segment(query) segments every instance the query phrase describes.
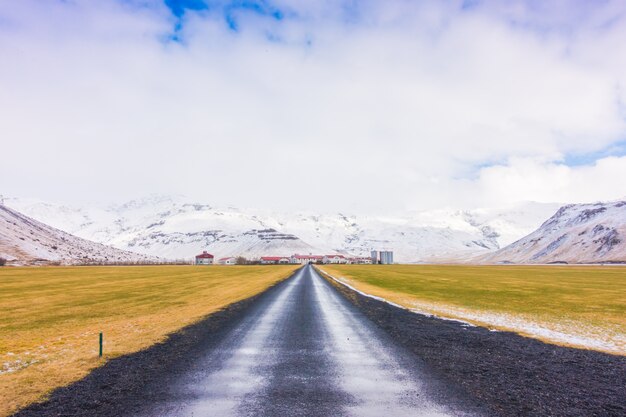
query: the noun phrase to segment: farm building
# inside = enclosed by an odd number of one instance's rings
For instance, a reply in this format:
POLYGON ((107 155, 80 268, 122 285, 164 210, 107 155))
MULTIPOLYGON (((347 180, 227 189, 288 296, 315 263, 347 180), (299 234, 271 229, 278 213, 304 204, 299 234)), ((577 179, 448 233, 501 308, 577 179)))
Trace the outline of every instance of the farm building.
POLYGON ((236 258, 234 257, 223 257, 225 258, 221 258, 218 260, 218 264, 225 265, 235 265, 236 263, 236 258))
POLYGON ((300 255, 296 254, 291 257, 290 262, 290 263, 295 264, 299 264, 318 263, 322 262, 323 258, 323 256, 313 255, 300 255))
POLYGON ((374 264, 378 264, 379 262, 378 255, 378 251, 376 250, 372 250, 371 253, 371 263, 374 264))
POLYGON ((264 256, 266 257, 261 257, 261 264, 289 264, 290 262, 290 258, 286 257, 272 256, 264 256))
POLYGON ((372 250, 371 253, 371 262, 374 264, 392 264, 394 263, 393 258, 393 251, 387 250, 380 251, 372 250))
POLYGON ((212 265, 214 261, 214 256, 205 251, 203 251, 203 253, 196 256, 195 259, 195 264, 198 265, 212 265))
POLYGON ((344 264, 348 263, 348 259, 344 256, 335 254, 337 255, 325 255, 323 258, 322 262, 325 264, 344 264))
POLYGON ((383 264, 392 264, 394 263, 393 258, 393 253, 394 252, 386 250, 388 251, 380 251, 379 253, 380 259, 380 263, 383 264))
POLYGON ((353 258, 349 258, 348 260, 350 264, 372 264, 372 259, 369 257, 355 257, 353 258))

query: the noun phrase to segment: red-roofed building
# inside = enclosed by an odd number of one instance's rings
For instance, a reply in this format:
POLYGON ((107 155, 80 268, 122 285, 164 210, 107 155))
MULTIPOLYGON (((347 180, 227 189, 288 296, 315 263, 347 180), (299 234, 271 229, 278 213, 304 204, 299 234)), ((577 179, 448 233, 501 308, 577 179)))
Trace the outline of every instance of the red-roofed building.
POLYGON ((348 258, 348 263, 353 264, 372 264, 372 260, 371 257, 351 257, 353 258, 348 258))
POLYGON ((235 265, 236 263, 236 258, 234 257, 226 257, 224 258, 220 258, 218 261, 219 264, 224 265, 235 265))
POLYGON ((212 265, 214 261, 214 256, 206 251, 203 251, 203 253, 196 256, 195 259, 195 264, 198 265, 212 265))
POLYGON ((272 256, 265 256, 260 258, 262 264, 286 264, 290 263, 290 259, 288 257, 272 256))

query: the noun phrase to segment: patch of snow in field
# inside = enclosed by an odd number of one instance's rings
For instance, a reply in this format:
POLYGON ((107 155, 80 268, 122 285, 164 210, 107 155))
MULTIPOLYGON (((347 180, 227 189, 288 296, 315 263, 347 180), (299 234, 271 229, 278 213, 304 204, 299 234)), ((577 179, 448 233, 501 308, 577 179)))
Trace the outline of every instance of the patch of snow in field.
POLYGON ((626 335, 617 331, 610 331, 581 323, 572 321, 552 322, 541 322, 529 317, 518 315, 485 311, 476 311, 455 307, 450 307, 420 302, 413 302, 414 307, 409 310, 421 314, 430 314, 438 317, 451 316, 466 320, 488 327, 492 330, 502 329, 561 344, 590 349, 594 349, 619 354, 626 354, 626 335))
POLYGON ((16 360, 7 362, 3 362, 0 367, 0 375, 2 375, 15 372, 25 368, 31 365, 38 363, 39 361, 34 359, 28 360, 21 360, 20 359, 16 360))

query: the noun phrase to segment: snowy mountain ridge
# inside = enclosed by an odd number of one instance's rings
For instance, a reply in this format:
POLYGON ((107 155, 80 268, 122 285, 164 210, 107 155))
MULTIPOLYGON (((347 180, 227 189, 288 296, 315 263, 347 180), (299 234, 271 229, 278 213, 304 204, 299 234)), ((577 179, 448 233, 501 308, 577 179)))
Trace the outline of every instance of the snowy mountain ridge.
POLYGON ((122 249, 171 259, 191 257, 205 249, 219 257, 242 255, 253 258, 265 255, 290 255, 296 253, 341 253, 355 255, 368 255, 371 249, 393 249, 398 262, 421 262, 466 259, 498 249, 534 230, 540 223, 557 209, 559 205, 530 203, 507 209, 453 210, 438 210, 410 212, 395 216, 359 216, 342 213, 326 214, 307 212, 289 213, 228 207, 222 208, 190 201, 180 196, 150 196, 118 205, 84 208, 24 199, 7 198, 6 204, 38 220, 81 237, 122 249))
POLYGON ((603 203, 583 204, 572 204, 563 206, 536 230, 527 236, 493 253, 477 258, 478 262, 497 263, 556 263, 560 262, 575 263, 595 263, 626 262, 626 200, 603 203))
POLYGON ((160 260, 152 256, 139 254, 118 249, 77 237, 33 219, 7 207, 0 204, 0 256, 13 264, 21 265, 54 263, 66 265, 73 265, 97 263, 107 264, 156 262, 160 260))

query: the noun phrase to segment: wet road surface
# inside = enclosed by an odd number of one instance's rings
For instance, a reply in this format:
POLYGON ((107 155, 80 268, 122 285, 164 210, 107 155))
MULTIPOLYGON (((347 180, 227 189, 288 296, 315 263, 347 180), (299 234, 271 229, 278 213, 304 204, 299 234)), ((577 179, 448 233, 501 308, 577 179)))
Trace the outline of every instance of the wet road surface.
POLYGON ((400 347, 385 333, 366 318, 358 309, 348 302, 310 266, 306 266, 254 307, 241 322, 171 387, 142 416, 427 416, 478 416, 478 410, 450 387, 428 374, 415 356, 400 347))

